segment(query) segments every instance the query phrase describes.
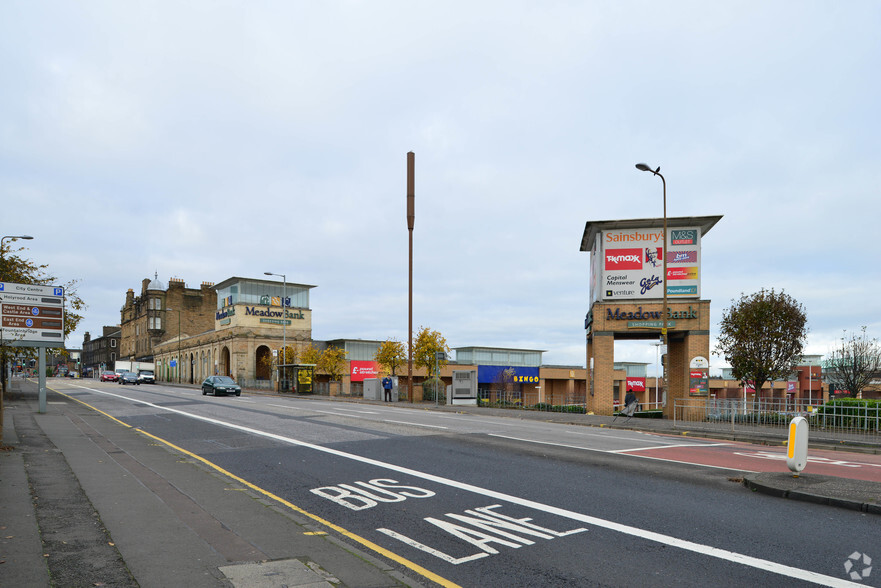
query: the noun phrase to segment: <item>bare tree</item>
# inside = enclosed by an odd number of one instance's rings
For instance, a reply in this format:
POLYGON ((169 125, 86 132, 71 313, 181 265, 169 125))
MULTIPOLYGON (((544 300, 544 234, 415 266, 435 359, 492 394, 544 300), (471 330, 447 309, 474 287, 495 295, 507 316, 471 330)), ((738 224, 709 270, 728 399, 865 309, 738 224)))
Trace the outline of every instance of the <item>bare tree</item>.
POLYGON ((881 371, 881 348, 877 339, 870 339, 866 332, 868 327, 862 326, 861 334, 851 333, 849 339, 846 335, 841 338, 841 344, 830 353, 825 363, 829 380, 839 385, 852 397, 859 395, 881 371))

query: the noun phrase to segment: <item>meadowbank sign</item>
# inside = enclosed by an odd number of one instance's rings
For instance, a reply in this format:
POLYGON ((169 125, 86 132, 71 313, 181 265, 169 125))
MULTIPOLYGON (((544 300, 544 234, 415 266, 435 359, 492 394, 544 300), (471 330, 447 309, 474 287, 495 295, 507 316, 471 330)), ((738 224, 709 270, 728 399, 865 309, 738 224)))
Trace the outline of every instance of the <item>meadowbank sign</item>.
MULTIPOLYGON (((643 311, 641 306, 635 311, 623 311, 619 308, 615 308, 614 311, 610 308, 606 308, 606 319, 609 320, 663 320, 663 315, 660 310, 654 311, 643 311)), ((691 306, 686 310, 673 311, 671 308, 667 308, 667 319, 698 319, 698 311, 691 306)))
MULTIPOLYGON (((263 309, 253 306, 245 306, 245 316, 254 316, 266 319, 277 319, 280 325, 282 319, 305 319, 305 315, 302 311, 282 310, 275 310, 270 307, 263 309)), ((216 320, 223 320, 236 314, 235 307, 228 307, 216 312, 216 320)), ((285 323, 290 325, 290 322, 285 323)))

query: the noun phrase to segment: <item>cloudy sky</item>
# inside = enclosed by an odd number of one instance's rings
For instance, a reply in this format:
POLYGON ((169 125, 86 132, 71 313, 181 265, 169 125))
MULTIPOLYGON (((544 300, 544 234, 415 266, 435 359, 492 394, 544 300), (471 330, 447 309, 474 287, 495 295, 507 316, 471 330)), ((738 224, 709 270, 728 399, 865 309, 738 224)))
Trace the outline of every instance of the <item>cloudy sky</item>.
MULTIPOLYGON (((808 353, 826 353, 843 332, 867 325, 871 336, 881 336, 881 281, 875 245, 881 199, 881 4, 875 0, 742 2, 294 1, 129 2, 5 0, 0 9, 0 232, 35 236, 24 253, 64 281, 75 278, 89 309, 67 346, 80 348, 84 334, 118 322, 126 291, 147 277, 180 278, 192 287, 234 276, 263 277, 264 270, 286 274, 289 282, 312 284, 313 338, 407 339, 406 152, 416 152, 414 323, 442 332, 451 347, 478 345, 546 350, 544 363, 583 365, 589 254, 578 251, 586 221, 662 216, 661 181, 634 168, 637 161, 660 167, 667 179, 669 216, 724 215, 703 241, 702 293, 713 307, 711 339, 716 339, 722 313, 736 297, 765 288, 783 289, 805 306, 809 319, 808 353)), ((655 346, 648 342, 617 347, 618 360, 655 362, 655 346)))

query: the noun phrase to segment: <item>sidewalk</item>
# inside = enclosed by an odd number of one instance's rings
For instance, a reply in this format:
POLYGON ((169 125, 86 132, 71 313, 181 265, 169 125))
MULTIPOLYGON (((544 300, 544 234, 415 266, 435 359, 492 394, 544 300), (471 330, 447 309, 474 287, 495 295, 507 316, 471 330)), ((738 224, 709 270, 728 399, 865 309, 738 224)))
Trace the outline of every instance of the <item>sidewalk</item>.
MULTIPOLYGON (((0 470, 0 586, 50 586, 97 585, 156 587, 263 587, 418 586, 432 583, 414 573, 404 574, 356 544, 337 539, 316 522, 165 446, 88 408, 49 392, 46 414, 38 414, 36 383, 15 379, 6 396, 0 470)), ((838 506, 881 515, 881 484, 841 478, 781 473, 745 476, 746 487, 778 496, 838 506)), ((616 420, 612 417, 399 402, 396 407, 655 432, 674 435, 686 434, 668 421, 653 419, 616 420)), ((772 431, 747 439, 740 435, 735 440, 778 445, 786 441, 784 432, 772 431)), ((372 404, 360 399, 318 397, 323 400, 372 404)), ((860 450, 878 452, 881 448, 869 443, 860 450)), ((704 431, 691 436, 707 437, 704 431)))

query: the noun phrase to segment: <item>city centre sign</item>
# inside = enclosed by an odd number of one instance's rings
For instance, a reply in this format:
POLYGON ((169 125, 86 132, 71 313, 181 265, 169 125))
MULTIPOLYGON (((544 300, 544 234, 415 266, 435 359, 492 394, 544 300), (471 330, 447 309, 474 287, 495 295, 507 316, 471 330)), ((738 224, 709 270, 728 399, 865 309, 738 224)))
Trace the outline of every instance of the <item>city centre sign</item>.
POLYGON ((60 347, 64 345, 64 288, 54 286, 45 286, 0 282, 0 338, 4 344, 25 347, 60 347))

